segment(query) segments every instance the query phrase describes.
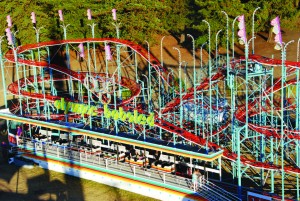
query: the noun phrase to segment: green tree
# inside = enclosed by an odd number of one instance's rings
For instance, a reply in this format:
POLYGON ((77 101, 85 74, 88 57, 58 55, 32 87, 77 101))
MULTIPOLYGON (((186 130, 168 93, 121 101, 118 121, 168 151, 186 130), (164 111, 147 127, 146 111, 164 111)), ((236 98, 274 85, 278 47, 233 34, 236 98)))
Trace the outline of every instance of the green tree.
MULTIPOLYGON (((16 36, 20 44, 36 43, 35 31, 31 22, 30 14, 33 10, 36 14, 37 22, 37 28, 44 27, 40 32, 40 41, 63 39, 63 30, 60 25, 63 23, 58 21, 58 9, 63 11, 65 25, 70 24, 67 29, 67 38, 71 39, 76 38, 86 38, 91 37, 91 30, 88 24, 95 23, 95 37, 116 37, 116 29, 112 24, 113 22, 111 9, 117 8, 117 23, 120 23, 120 34, 121 38, 135 41, 142 44, 146 40, 154 43, 154 36, 171 34, 177 37, 181 34, 192 34, 196 40, 196 45, 199 46, 208 40, 207 25, 201 20, 207 20, 211 26, 211 38, 212 50, 215 40, 215 35, 219 29, 223 29, 218 39, 224 47, 226 36, 226 16, 220 12, 224 10, 230 18, 229 23, 231 35, 232 20, 237 16, 244 14, 245 18, 248 35, 252 32, 252 13, 257 6, 262 8, 255 14, 255 32, 270 30, 270 20, 279 15, 283 28, 296 28, 300 26, 298 20, 300 13, 298 9, 299 5, 299 1, 294 1, 274 0, 266 1, 260 0, 256 1, 226 0, 212 0, 208 1, 196 0, 108 0, 104 1, 86 0, 79 1, 75 0, 64 1, 60 0, 15 0, 13 1, 0 1, 0 29, 4 31, 7 26, 6 20, 6 16, 10 14, 14 26, 12 30, 17 32, 16 36), (87 10, 89 7, 92 12, 93 18, 92 22, 87 19, 87 10)), ((237 22, 234 30, 237 32, 237 22)))
POLYGON ((0 24, 0 27, 3 31, 7 26, 6 19, 7 14, 11 16, 14 25, 13 32, 18 30, 17 37, 21 44, 33 43, 36 41, 35 36, 35 31, 31 22, 30 16, 31 12, 35 11, 37 22, 37 27, 44 27, 40 32, 40 41, 63 39, 63 30, 61 26, 64 23, 65 25, 70 24, 67 29, 67 39, 91 37, 91 29, 87 24, 95 23, 95 37, 116 37, 116 31, 113 25, 112 14, 111 9, 117 8, 117 23, 120 23, 120 34, 122 38, 136 41, 141 43, 145 40, 151 41, 156 34, 165 34, 169 32, 173 32, 178 33, 184 30, 187 19, 184 13, 186 12, 185 6, 186 0, 168 0, 164 2, 156 0, 109 0, 105 1, 81 0, 83 1, 71 0, 66 1, 58 0, 17 0, 9 2, 0 2, 0 7, 1 11, 0 17, 3 19, 0 24), (93 22, 88 21, 87 16, 87 10, 90 7, 93 17, 93 22), (58 10, 63 10, 64 22, 58 21, 58 10), (174 13, 171 8, 176 8, 174 13))

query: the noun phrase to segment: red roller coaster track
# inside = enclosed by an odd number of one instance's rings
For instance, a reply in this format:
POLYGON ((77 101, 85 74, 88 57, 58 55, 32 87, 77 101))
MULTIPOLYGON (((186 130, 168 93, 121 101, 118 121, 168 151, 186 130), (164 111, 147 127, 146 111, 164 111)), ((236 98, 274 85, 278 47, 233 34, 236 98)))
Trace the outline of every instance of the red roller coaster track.
MULTIPOLYGON (((161 66, 158 60, 152 55, 148 56, 148 51, 142 47, 130 41, 111 38, 94 38, 92 39, 81 39, 71 40, 53 41, 27 45, 16 48, 16 54, 23 53, 32 49, 73 43, 100 42, 113 43, 120 44, 131 48, 132 49, 150 63, 164 81, 168 84, 167 79, 168 72, 167 68, 161 66)), ((198 145, 203 146, 208 145, 209 148, 215 150, 223 150, 223 157, 232 161, 236 161, 238 158, 237 154, 229 151, 212 142, 209 142, 202 138, 184 129, 180 128, 169 122, 162 119, 156 118, 155 126, 179 136, 198 145)), ((45 61, 33 61, 14 57, 13 50, 9 50, 5 56, 8 61, 16 62, 30 66, 45 68, 50 68, 67 76, 58 79, 65 80, 69 76, 81 82, 83 82, 85 75, 84 73, 78 73, 60 66, 48 63, 45 61)), ((281 170, 281 166, 271 164, 264 162, 260 162, 241 156, 239 161, 244 165, 261 169, 276 170, 281 170)), ((131 90, 132 92, 132 96, 121 103, 123 105, 132 101, 135 96, 139 95, 141 88, 135 81, 122 77, 121 85, 131 90)), ((278 130, 267 126, 260 126, 252 124, 249 124, 249 128, 268 137, 280 138, 281 135, 278 134, 278 130)), ((35 99, 46 99, 49 101, 54 101, 61 98, 56 96, 28 92, 20 89, 20 95, 35 99)), ((282 64, 282 60, 271 59, 255 55, 253 55, 248 58, 262 64, 272 66, 282 64)), ((207 88, 210 80, 213 81, 221 80, 225 78, 224 72, 220 71, 211 77, 204 80, 196 89, 197 92, 207 88)), ((180 99, 176 98, 168 103, 162 111, 163 114, 171 111, 180 104, 180 99)), ((240 105, 235 114, 236 118, 241 122, 245 123, 245 105, 240 105)), ((286 61, 284 64, 288 68, 288 72, 292 72, 300 66, 300 62, 292 62, 286 61)), ((266 90, 265 95, 267 94, 281 89, 280 80, 279 78, 275 83, 275 84, 266 90)), ((18 83, 15 82, 9 85, 8 90, 15 95, 19 95, 18 83)), ((284 170, 291 173, 300 174, 300 168, 284 166, 284 170)), ((286 132, 290 138, 296 139, 300 139, 299 132, 297 132, 286 130, 286 132)), ((181 99, 186 100, 193 99, 194 95, 192 87, 181 99)), ((250 117, 258 113, 251 109, 258 103, 254 101, 249 104, 250 117)), ((213 133, 215 134, 224 131, 229 126, 229 122, 213 133)), ((22 88, 25 84, 25 80, 20 78, 19 83, 22 88)), ((293 80, 288 82, 287 84, 293 84, 297 81, 293 80)), ((33 77, 26 78, 32 82, 33 82, 33 77)), ((38 82, 42 82, 42 78, 38 77, 38 82)), ((45 76, 44 80, 48 80, 50 78, 45 76)), ((245 59, 242 56, 239 61, 245 59)), ((105 75, 100 73, 99 76, 103 76, 105 75)))

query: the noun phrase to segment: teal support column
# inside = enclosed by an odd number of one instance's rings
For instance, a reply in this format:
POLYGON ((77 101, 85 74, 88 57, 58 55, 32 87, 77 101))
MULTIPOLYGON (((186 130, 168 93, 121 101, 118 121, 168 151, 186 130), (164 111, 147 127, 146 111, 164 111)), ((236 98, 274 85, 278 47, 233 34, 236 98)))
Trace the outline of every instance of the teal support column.
MULTIPOLYGON (((227 73, 226 80, 230 79, 229 78, 230 66, 229 50, 229 19, 228 15, 225 11, 221 11, 226 17, 226 65, 227 73)), ((233 24, 233 28, 234 30, 234 26, 233 24)), ((234 39, 233 42, 234 44, 234 39)), ((234 32, 233 33, 234 35, 234 32)))
POLYGON ((90 51, 89 52, 90 47, 90 43, 88 41, 87 43, 87 47, 88 61, 88 71, 90 75, 91 73, 91 67, 90 69, 91 64, 90 51))
MULTIPOLYGON (((271 162, 274 163, 274 155, 273 151, 274 147, 274 139, 272 136, 270 139, 270 148, 271 162)), ((274 176, 274 170, 271 170, 271 176, 270 174, 271 180, 271 193, 274 193, 275 185, 274 176)), ((274 127, 274 109, 273 105, 272 104, 271 106, 271 126, 274 127)), ((274 86, 274 70, 272 67, 271 72, 271 86, 273 86, 274 86)), ((274 99, 273 94, 274 96, 273 87, 271 89, 271 95, 270 100, 271 98, 271 105, 272 103, 273 104, 274 99)))
MULTIPOLYGON (((27 79, 26 76, 27 78, 26 68, 25 64, 22 64, 23 70, 23 77, 25 84, 25 88, 24 86, 26 92, 27 91, 28 91, 27 79)), ((25 97, 26 101, 26 111, 29 115, 30 110, 29 106, 28 102, 29 104, 28 97, 25 97)), ((21 54, 22 58, 23 60, 24 58, 23 54, 22 56, 21 54)))
POLYGON ((290 41, 282 47, 282 55, 281 76, 281 114, 280 112, 281 118, 281 123, 280 127, 281 133, 281 145, 280 143, 281 149, 281 191, 282 195, 281 196, 283 201, 285 197, 285 180, 284 161, 285 160, 284 153, 284 131, 286 127, 286 123, 284 121, 284 110, 285 104, 284 106, 285 99, 285 95, 284 90, 285 92, 284 86, 286 82, 286 69, 285 65, 286 55, 286 49, 288 45, 294 42, 294 40, 290 41))
MULTIPOLYGON (((96 53, 95 42, 93 42, 93 52, 94 66, 94 72, 97 72, 97 66, 96 53)), ((90 24, 88 24, 91 28, 92 34, 92 38, 95 38, 95 28, 96 24, 94 23, 90 24)), ((88 50, 88 55, 89 53, 89 48, 88 50)))
POLYGON ((183 128, 182 122, 183 120, 183 113, 182 102, 183 104, 182 97, 182 82, 181 77, 182 77, 181 73, 182 75, 181 70, 181 63, 182 65, 181 58, 181 51, 177 48, 173 47, 174 50, 177 50, 178 54, 178 66, 179 82, 179 87, 180 103, 180 115, 179 113, 180 128, 183 128))
POLYGON ((235 42, 234 44, 235 40, 234 27, 235 23, 239 16, 238 16, 233 20, 232 27, 232 59, 234 59, 234 55, 235 51, 234 53, 235 42))
POLYGON ((207 142, 208 140, 212 141, 213 126, 212 109, 212 78, 212 70, 211 53, 211 29, 210 24, 205 20, 201 20, 204 22, 208 25, 208 49, 209 47, 208 55, 209 59, 208 68, 209 86, 209 132, 210 130, 209 135, 207 138, 207 142))
POLYGON ((24 115, 23 114, 22 99, 20 91, 21 86, 20 85, 19 69, 18 58, 17 51, 15 47, 13 46, 12 45, 14 56, 16 70, 16 74, 18 86, 18 97, 20 108, 20 115, 24 115))
POLYGON ((138 53, 134 52, 134 59, 135 73, 135 78, 137 81, 139 77, 138 76, 138 61, 137 54, 138 53))
MULTIPOLYGON (((300 85, 299 74, 299 69, 297 69, 296 76, 297 81, 296 86, 296 130, 299 131, 300 121, 300 93, 299 95, 300 89, 299 90, 300 85)), ((300 147, 299 140, 297 140, 296 143, 296 164, 299 168, 300 164, 300 147)), ((299 183, 299 174, 296 174, 296 190, 297 200, 300 200, 299 183)), ((297 56, 297 60, 298 62, 298 58, 297 56)))
POLYGON ((118 45, 116 45, 117 62, 117 73, 118 77, 117 80, 118 80, 117 82, 119 87, 118 88, 118 96, 121 100, 122 96, 121 81, 121 63, 120 59, 121 61, 120 50, 120 46, 118 45))
POLYGON ((196 67, 195 51, 195 44, 194 37, 192 35, 188 34, 186 35, 192 39, 193 51, 192 49, 193 53, 193 84, 194 100, 194 123, 195 121, 194 126, 194 132, 197 136, 197 109, 196 104, 197 106, 196 102, 197 104, 196 98, 197 100, 196 93, 196 85, 197 83, 196 76, 197 78, 196 73, 196 69, 195 65, 196 67))
POLYGON ((244 130, 245 134, 243 135, 248 136, 248 132, 249 114, 249 91, 248 93, 249 87, 249 83, 248 68, 249 44, 254 38, 251 38, 251 39, 245 42, 245 87, 245 125, 240 129, 238 129, 236 137, 236 141, 237 159, 237 169, 238 189, 238 197, 241 198, 242 198, 242 178, 241 159, 241 155, 240 144, 242 140, 241 139, 241 132, 243 128, 244 130))
POLYGON ((144 76, 147 81, 147 102, 148 108, 147 106, 148 112, 149 115, 151 111, 150 108, 150 95, 149 82, 148 77, 144 74, 142 74, 143 78, 144 76))
POLYGON ((218 57, 218 36, 222 31, 223 30, 219 30, 216 34, 216 38, 215 41, 216 45, 215 56, 216 54, 215 58, 216 62, 215 60, 216 64, 217 69, 219 67, 218 64, 219 66, 218 57))
MULTIPOLYGON (((152 86, 151 80, 152 82, 151 76, 151 72, 152 68, 151 70, 150 55, 150 46, 148 42, 146 40, 145 42, 147 43, 148 59, 148 82, 149 86, 148 84, 149 96, 149 101, 147 101, 151 104, 152 104, 152 89, 150 88, 152 88, 151 84, 152 86)), ((163 37, 161 41, 161 56, 163 59, 162 54, 162 41, 164 37, 163 37)), ((149 105, 148 106, 149 110, 153 111, 152 110, 152 109, 151 105, 149 105)))
MULTIPOLYGON (((66 47, 66 60, 67 68, 70 69, 70 58, 69 49, 69 45, 67 42, 66 47)), ((73 86, 72 79, 70 76, 68 82, 69 91, 69 95, 73 98, 74 97, 73 90, 73 86)), ((64 35, 64 40, 67 40, 67 28, 70 24, 65 25, 63 21, 63 23, 64 24, 60 25, 63 29, 64 35)))

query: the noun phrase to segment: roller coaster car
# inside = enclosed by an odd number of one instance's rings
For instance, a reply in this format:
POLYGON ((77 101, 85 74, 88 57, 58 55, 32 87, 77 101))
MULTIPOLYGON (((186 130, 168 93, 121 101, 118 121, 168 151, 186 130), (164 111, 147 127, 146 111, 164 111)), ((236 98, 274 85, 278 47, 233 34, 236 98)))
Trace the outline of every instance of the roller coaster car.
POLYGON ((125 157, 125 162, 136 165, 144 167, 148 164, 148 160, 147 158, 145 162, 145 158, 141 157, 132 157, 129 159, 125 157))
MULTIPOLYGON (((262 64, 253 62, 249 62, 248 65, 248 73, 261 73, 265 71, 266 70, 263 66, 262 64)), ((246 72, 245 66, 242 66, 245 68, 242 68, 239 72, 243 74, 247 73, 246 72)), ((243 65, 247 65, 245 64, 247 63, 243 62, 242 61, 243 65)))
POLYGON ((155 162, 151 164, 151 168, 153 168, 161 171, 168 172, 170 173, 175 171, 175 167, 174 163, 165 161, 158 160, 160 161, 155 161, 155 162))

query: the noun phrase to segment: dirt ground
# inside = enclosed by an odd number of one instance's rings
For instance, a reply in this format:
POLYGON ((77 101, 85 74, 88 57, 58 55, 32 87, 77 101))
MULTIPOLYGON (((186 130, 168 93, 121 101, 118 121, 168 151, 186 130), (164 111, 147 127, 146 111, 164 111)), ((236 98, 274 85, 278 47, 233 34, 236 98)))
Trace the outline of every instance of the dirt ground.
MULTIPOLYGON (((142 200, 147 201, 156 201, 154 199, 102 184, 96 182, 67 175, 53 171, 46 170, 36 166, 31 169, 27 167, 20 167, 13 165, 9 165, 3 158, 0 149, 0 200, 7 201, 68 201, 66 200, 78 201, 138 201, 142 200)), ((5 133, 0 132, 0 142, 4 141, 7 137, 5 133)))
POLYGON ((91 181, 74 177, 51 171, 46 170, 39 167, 34 167, 32 170, 24 167, 18 167, 13 165, 9 165, 0 160, 0 200, 6 201, 29 200, 27 201, 41 200, 66 201, 64 200, 81 201, 97 201, 101 200, 110 201, 141 201, 139 200, 149 201, 156 200, 151 198, 129 192, 91 181))
MULTIPOLYGON (((178 48, 181 52, 181 60, 188 62, 188 66, 193 66, 193 61, 192 48, 187 49, 178 44, 177 40, 172 36, 166 36, 163 40, 163 61, 166 66, 178 65, 178 51, 173 49, 173 47, 178 48)), ((254 54, 260 55, 271 58, 273 57, 277 59, 281 59, 281 51, 275 50, 274 48, 275 44, 267 42, 268 37, 268 33, 257 33, 254 45, 254 54)), ((287 46, 287 60, 292 61, 297 61, 297 48, 298 40, 300 37, 300 31, 282 31, 282 37, 284 42, 286 43, 294 39, 294 42, 287 46)), ((154 46, 150 48, 152 54, 156 56, 161 61, 161 57, 160 42, 159 44, 154 46)), ((244 54, 244 46, 236 45, 235 48, 235 54, 236 56, 244 54)), ((196 48, 195 54, 196 56, 196 66, 200 67, 200 48, 196 48)), ((203 59, 206 63, 208 59, 208 54, 205 52, 203 52, 203 59)), ((219 54, 226 54, 225 48, 219 48, 219 54)), ((192 40, 186 36, 186 43, 190 42, 192 45, 192 40)), ((252 42, 250 42, 249 48, 250 48, 249 52, 252 53, 252 42)), ((162 37, 157 37, 157 41, 160 41, 161 41, 162 37)), ((214 54, 216 50, 211 50, 212 54, 214 54)), ((230 50, 231 48, 231 38, 230 40, 230 50)), ((211 37, 215 37, 213 34, 211 37)), ((248 35, 248 40, 250 37, 248 35)))

